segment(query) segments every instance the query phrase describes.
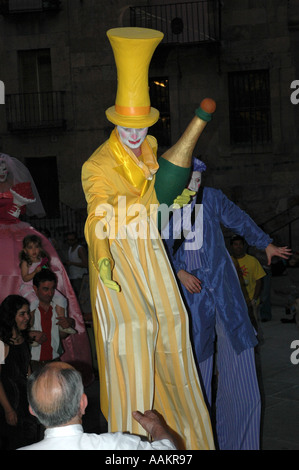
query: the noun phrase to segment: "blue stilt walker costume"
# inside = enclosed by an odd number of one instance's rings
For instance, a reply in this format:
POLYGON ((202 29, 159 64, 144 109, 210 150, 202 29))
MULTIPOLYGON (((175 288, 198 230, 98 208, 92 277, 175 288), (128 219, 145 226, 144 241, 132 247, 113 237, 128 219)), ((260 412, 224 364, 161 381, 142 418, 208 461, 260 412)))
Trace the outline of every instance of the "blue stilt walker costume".
MULTIPOLYGON (((162 234, 171 261, 177 274, 182 269, 192 274, 202 282, 201 292, 192 294, 181 284, 182 293, 188 310, 191 322, 191 335, 196 358, 209 405, 211 405, 211 386, 216 336, 217 338, 217 366, 218 380, 216 404, 216 431, 219 448, 223 450, 250 450, 259 449, 261 403, 255 365, 254 348, 257 343, 256 333, 250 321, 246 304, 235 267, 226 247, 220 223, 246 238, 247 243, 264 250, 271 242, 271 238, 262 231, 249 216, 226 197, 221 190, 200 186, 199 190, 189 206, 185 206, 179 213, 175 213, 168 226, 162 234)), ((194 159, 193 171, 202 172, 206 165, 194 159)))

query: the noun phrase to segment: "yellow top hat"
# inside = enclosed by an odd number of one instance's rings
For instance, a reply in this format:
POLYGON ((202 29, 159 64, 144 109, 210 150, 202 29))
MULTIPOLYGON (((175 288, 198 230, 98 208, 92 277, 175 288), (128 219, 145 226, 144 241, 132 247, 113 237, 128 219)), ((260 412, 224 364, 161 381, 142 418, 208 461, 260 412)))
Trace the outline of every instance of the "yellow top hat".
POLYGON ((118 85, 115 105, 106 110, 107 119, 114 124, 130 128, 142 128, 151 126, 156 123, 159 118, 159 111, 150 105, 148 78, 148 71, 150 62, 153 54, 158 44, 163 38, 163 33, 152 29, 132 27, 116 28, 107 31, 107 35, 113 50, 117 71, 118 85))

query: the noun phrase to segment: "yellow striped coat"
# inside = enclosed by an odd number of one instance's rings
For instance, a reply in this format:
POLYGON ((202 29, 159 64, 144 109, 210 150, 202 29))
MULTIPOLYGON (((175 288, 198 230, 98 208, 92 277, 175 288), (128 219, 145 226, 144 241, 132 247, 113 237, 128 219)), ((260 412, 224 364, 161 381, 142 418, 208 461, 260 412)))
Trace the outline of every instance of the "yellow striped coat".
POLYGON ((130 149, 124 148, 115 129, 108 140, 84 163, 82 171, 82 183, 88 205, 88 215, 85 228, 85 234, 89 249, 89 260, 92 309, 100 376, 100 398, 102 411, 107 420, 110 432, 123 431, 145 435, 143 428, 132 419, 132 411, 154 409, 161 413, 168 424, 182 439, 182 449, 214 449, 214 444, 209 416, 203 397, 197 374, 190 342, 188 318, 172 270, 155 224, 155 209, 158 205, 154 185, 156 172, 158 168, 156 157, 156 140, 149 135, 142 145, 142 157, 138 161, 130 149), (113 279, 122 287, 120 292, 106 288, 99 277, 98 262, 103 256, 111 260, 113 279))

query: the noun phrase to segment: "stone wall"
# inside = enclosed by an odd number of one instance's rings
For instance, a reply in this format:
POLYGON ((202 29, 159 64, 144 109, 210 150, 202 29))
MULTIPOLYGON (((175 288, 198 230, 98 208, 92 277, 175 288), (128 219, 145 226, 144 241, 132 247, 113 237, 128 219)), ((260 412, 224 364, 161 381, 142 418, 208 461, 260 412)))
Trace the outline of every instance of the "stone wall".
MULTIPOLYGON (((205 184, 219 188, 260 223, 287 208, 291 200, 298 196, 299 154, 299 107, 290 102, 290 83, 299 78, 298 49, 299 42, 296 3, 285 0, 224 0, 222 10, 222 40, 220 45, 187 45, 176 47, 158 47, 150 67, 150 76, 167 76, 169 80, 172 143, 176 141, 193 116, 195 109, 204 97, 209 96, 217 101, 217 110, 213 119, 198 142, 195 153, 206 162, 208 167, 205 177, 205 184), (264 147, 235 148, 230 143, 228 88, 228 72, 243 70, 254 70, 269 68, 271 89, 272 145, 264 147)), ((129 8, 123 1, 77 0, 61 0, 62 10, 55 14, 0 16, 0 78, 5 84, 7 94, 20 92, 18 73, 17 50, 51 48, 53 89, 65 91, 66 129, 17 134, 8 131, 6 125, 5 107, 0 105, 0 150, 23 160, 28 157, 56 156, 58 165, 60 199, 75 209, 85 210, 85 203, 80 177, 82 164, 109 135, 112 127, 105 117, 105 110, 114 103, 116 91, 116 72, 112 51, 105 33, 110 27, 129 26, 129 8)), ((136 1, 132 5, 158 3, 136 1)))

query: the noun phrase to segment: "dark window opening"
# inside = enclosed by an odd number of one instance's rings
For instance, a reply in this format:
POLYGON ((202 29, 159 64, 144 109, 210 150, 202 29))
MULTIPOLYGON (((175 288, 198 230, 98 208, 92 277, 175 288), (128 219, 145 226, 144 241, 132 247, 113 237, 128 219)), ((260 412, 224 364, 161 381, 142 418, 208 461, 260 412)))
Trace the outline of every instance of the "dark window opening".
POLYGON ((268 70, 258 70, 256 71, 234 72, 228 74, 229 100, 230 134, 231 144, 235 144, 239 145, 246 144, 266 144, 272 142, 271 119, 270 96, 270 83, 268 70))
POLYGON ((36 158, 30 157, 25 159, 25 163, 31 174, 37 188, 47 216, 49 218, 59 217, 60 213, 59 208, 59 191, 58 174, 56 157, 44 157, 36 158))
POLYGON ((150 94, 151 106, 155 108, 160 112, 160 116, 158 121, 155 125, 150 128, 150 133, 156 137, 160 147, 169 146, 171 141, 170 115, 169 92, 169 83, 168 79, 164 77, 165 78, 150 78, 150 94))

